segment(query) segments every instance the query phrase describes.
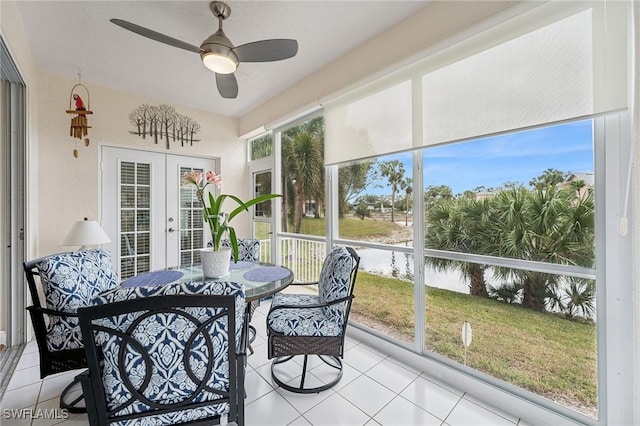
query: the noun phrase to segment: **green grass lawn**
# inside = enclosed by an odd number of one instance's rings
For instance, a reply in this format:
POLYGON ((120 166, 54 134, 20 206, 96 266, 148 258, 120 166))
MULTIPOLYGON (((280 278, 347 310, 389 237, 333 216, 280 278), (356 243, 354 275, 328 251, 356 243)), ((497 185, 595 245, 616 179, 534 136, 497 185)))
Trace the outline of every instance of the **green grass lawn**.
MULTIPOLYGON (((426 305, 426 342, 429 350, 461 363, 464 361, 464 348, 461 341, 461 330, 464 320, 468 321, 473 329, 473 340, 467 354, 467 365, 493 376, 551 399, 555 397, 577 401, 588 406, 595 406, 597 394, 596 367, 596 332, 593 324, 567 320, 558 316, 531 311, 518 306, 435 288, 428 287, 426 305)), ((412 340, 414 323, 413 284, 392 278, 386 278, 360 271, 358 277, 352 311, 399 332, 412 340)))
MULTIPOLYGON (((387 237, 391 235, 393 230, 401 228, 396 223, 367 219, 363 220, 356 218, 341 218, 339 221, 339 237, 347 239, 358 239, 382 237, 387 237)), ((326 235, 325 218, 303 218, 301 229, 301 234, 322 236, 326 235)), ((294 229, 291 223, 290 231, 294 229)))

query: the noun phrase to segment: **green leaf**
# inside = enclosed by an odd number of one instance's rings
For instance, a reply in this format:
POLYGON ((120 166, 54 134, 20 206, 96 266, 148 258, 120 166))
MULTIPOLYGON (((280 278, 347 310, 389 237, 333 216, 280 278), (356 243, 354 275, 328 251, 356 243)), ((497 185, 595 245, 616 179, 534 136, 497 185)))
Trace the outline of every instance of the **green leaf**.
POLYGON ((282 196, 279 194, 265 194, 260 196, 259 196, 245 202, 241 201, 235 197, 236 199, 241 205, 232 211, 229 215, 229 221, 238 214, 244 210, 248 211, 248 208, 254 205, 267 200, 282 196))
POLYGON ((232 247, 234 262, 238 263, 239 253, 238 243, 237 239, 235 229, 232 227, 228 227, 229 237, 230 242, 232 247))

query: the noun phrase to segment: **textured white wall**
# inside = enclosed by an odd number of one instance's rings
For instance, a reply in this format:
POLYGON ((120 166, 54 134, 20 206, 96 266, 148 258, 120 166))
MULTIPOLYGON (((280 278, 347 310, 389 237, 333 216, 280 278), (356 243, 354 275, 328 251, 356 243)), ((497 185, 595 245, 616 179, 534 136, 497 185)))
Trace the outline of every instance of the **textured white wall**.
MULTIPOLYGON (((200 155, 210 157, 220 157, 225 193, 232 193, 246 199, 249 195, 249 188, 245 144, 237 138, 237 120, 172 104, 178 113, 189 116, 201 125, 201 130, 197 137, 202 140, 191 146, 181 146, 175 143, 167 150, 163 140, 156 145, 150 137, 143 139, 131 133, 134 129, 128 120, 129 113, 142 104, 161 105, 163 100, 151 99, 94 85, 89 81, 82 81, 90 93, 90 108, 94 114, 88 115, 90 147, 85 147, 82 141, 68 136, 71 116, 65 112, 69 107, 70 92, 78 78, 66 78, 40 73, 37 86, 39 96, 38 129, 40 134, 39 155, 40 159, 37 184, 39 207, 39 256, 67 249, 59 245, 74 221, 87 217, 98 218, 99 210, 99 167, 100 145, 118 146, 182 155, 200 155), (72 152, 77 147, 80 158, 74 158, 72 152)), ((248 217, 235 222, 239 232, 248 229, 248 217)))

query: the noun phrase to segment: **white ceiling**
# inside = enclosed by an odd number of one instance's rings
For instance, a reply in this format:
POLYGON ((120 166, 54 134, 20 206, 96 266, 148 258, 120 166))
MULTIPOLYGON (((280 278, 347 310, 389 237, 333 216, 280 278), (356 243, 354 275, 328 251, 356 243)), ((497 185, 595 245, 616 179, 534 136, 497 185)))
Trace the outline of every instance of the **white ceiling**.
POLYGON ((217 92, 214 74, 203 66, 198 54, 159 43, 125 30, 109 22, 110 18, 120 18, 198 46, 204 39, 217 30, 217 21, 209 10, 209 1, 20 1, 18 5, 37 68, 42 71, 75 79, 80 71, 83 81, 135 93, 177 105, 182 105, 233 117, 240 117, 310 74, 347 53, 364 42, 401 21, 426 4, 426 0, 403 1, 399 0, 375 1, 227 1, 233 12, 224 24, 225 33, 235 45, 271 38, 293 38, 298 40, 300 50, 294 58, 278 62, 241 64, 236 72, 239 88, 237 99, 223 99, 217 92))

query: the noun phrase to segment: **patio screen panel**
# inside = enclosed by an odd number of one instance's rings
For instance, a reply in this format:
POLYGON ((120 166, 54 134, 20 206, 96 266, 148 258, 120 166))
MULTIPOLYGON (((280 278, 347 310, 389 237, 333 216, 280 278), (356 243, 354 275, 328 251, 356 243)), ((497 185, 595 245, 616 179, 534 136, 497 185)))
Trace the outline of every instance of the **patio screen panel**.
POLYGON ((491 135, 624 109, 629 105, 628 36, 630 11, 628 2, 551 2, 535 8, 433 53, 409 67, 325 103, 325 164, 334 164, 427 146, 491 135), (397 84, 398 74, 405 75, 406 82, 397 84))

